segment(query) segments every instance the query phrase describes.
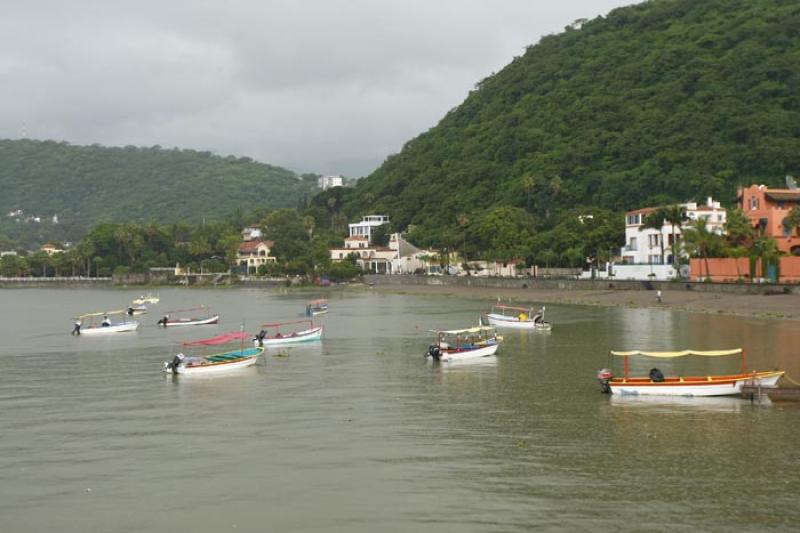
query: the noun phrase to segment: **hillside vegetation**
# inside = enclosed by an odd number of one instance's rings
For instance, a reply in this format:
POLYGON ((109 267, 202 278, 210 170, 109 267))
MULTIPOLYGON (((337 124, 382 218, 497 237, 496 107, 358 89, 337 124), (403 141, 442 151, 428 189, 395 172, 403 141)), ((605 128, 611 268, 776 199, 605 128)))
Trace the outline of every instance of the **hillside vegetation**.
POLYGON ((389 214, 397 230, 412 225, 418 243, 464 248, 473 256, 537 258, 544 254, 561 263, 573 263, 622 242, 621 211, 637 207, 713 197, 731 205, 737 185, 756 182, 779 185, 786 173, 800 173, 800 2, 786 0, 655 0, 624 8, 542 39, 498 73, 481 81, 462 104, 447 114, 437 126, 412 140, 354 189, 324 194, 315 202, 319 209, 338 203, 348 219, 370 212, 389 214), (595 218, 577 221, 583 213, 592 213, 595 218))
POLYGON ((61 142, 22 140, 0 140, 0 233, 21 245, 32 245, 50 239, 75 241, 96 225, 103 222, 120 222, 199 223, 255 211, 296 206, 316 191, 314 180, 303 180, 289 170, 253 161, 249 158, 223 157, 191 150, 128 147, 76 146, 61 142), (41 223, 13 219, 6 214, 21 208, 25 217, 40 216, 41 223), (58 215, 58 224, 52 224, 52 215, 58 215))

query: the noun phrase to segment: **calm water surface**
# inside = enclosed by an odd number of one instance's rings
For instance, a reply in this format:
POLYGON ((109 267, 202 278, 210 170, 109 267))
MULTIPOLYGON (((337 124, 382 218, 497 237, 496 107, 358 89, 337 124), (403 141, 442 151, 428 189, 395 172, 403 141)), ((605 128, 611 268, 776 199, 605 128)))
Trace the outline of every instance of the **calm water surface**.
MULTIPOLYGON (((381 531, 678 530, 797 530, 800 526, 800 405, 792 403, 754 404, 737 399, 619 399, 600 394, 593 374, 608 363, 608 349, 746 348, 749 367, 782 368, 800 377, 800 324, 653 310, 548 306, 551 334, 509 332, 496 358, 480 364, 443 367, 426 362, 421 356, 431 338, 426 329, 474 325, 482 302, 467 299, 349 292, 316 293, 245 290, 165 290, 138 332, 105 338, 70 337, 72 315, 123 306, 139 293, 120 290, 0 290, 0 531, 119 532, 199 531, 381 531), (183 379, 162 375, 161 366, 181 340, 202 338, 240 327, 256 332, 260 323, 299 318, 305 300, 321 296, 331 298, 331 313, 319 321, 326 327, 322 344, 270 350, 257 366, 227 377, 183 379), (223 315, 219 326, 163 330, 153 326, 161 311, 206 303, 223 315)), ((695 372, 735 370, 738 360, 693 362, 695 372)))

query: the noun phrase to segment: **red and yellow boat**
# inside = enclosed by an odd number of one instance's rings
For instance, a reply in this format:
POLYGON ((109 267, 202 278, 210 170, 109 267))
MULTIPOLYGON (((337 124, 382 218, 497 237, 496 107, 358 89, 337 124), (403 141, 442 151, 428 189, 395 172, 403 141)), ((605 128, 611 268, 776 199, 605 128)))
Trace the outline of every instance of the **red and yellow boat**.
POLYGON ((614 377, 610 369, 601 369, 597 375, 602 390, 607 393, 625 395, 701 396, 719 396, 740 394, 745 384, 769 388, 774 388, 784 372, 779 370, 769 371, 747 371, 744 350, 739 349, 708 351, 686 350, 674 352, 636 351, 610 351, 611 355, 624 358, 623 377, 614 377), (643 357, 667 359, 689 356, 712 357, 741 355, 741 372, 730 374, 720 374, 701 376, 664 376, 658 368, 653 368, 647 376, 629 376, 629 357, 643 357))

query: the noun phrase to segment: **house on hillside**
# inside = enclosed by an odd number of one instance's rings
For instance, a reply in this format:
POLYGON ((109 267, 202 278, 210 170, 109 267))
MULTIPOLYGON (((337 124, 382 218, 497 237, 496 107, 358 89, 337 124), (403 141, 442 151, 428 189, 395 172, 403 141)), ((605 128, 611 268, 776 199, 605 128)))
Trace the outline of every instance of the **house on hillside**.
POLYGON ((237 254, 237 263, 241 269, 249 273, 255 273, 260 266, 278 261, 275 257, 271 256, 271 250, 274 245, 274 241, 254 240, 241 242, 237 254))
POLYGON ((381 274, 399 274, 421 272, 427 272, 432 258, 438 256, 435 251, 421 249, 416 247, 404 239, 400 232, 390 235, 388 248, 371 244, 368 237, 364 235, 353 235, 345 239, 344 246, 330 249, 331 261, 336 262, 345 260, 352 255, 357 265, 367 272, 381 274))
POLYGON ((41 246, 39 250, 46 253, 50 256, 59 253, 63 253, 64 250, 51 243, 46 243, 41 246))
POLYGON ((394 233, 390 235, 389 244, 389 248, 396 251, 396 255, 393 261, 393 273, 400 274, 410 274, 420 272, 428 273, 433 262, 434 263, 433 259, 439 257, 439 252, 434 250, 421 249, 413 245, 404 238, 401 233, 394 233))
MULTIPOLYGON (((652 207, 634 210, 625 213, 625 235, 626 243, 619 254, 625 264, 653 265, 669 265, 673 263, 672 251, 673 245, 672 225, 665 222, 661 228, 650 228, 642 229, 646 217, 658 208, 652 207)), ((681 234, 697 220, 705 219, 708 231, 722 235, 727 217, 727 212, 718 202, 709 197, 704 205, 693 202, 688 202, 680 205, 685 209, 686 219, 682 225, 675 227, 675 239, 679 242, 678 252, 683 259, 688 257, 680 244, 681 234)))
POLYGON ((757 234, 774 238, 780 251, 800 257, 800 236, 797 229, 784 227, 783 221, 793 208, 800 205, 800 189, 771 189, 763 185, 752 185, 746 188, 740 188, 737 192, 737 198, 739 205, 749 219, 757 234))
POLYGON ((261 239, 262 235, 262 229, 257 226, 247 226, 242 231, 242 237, 243 241, 250 241, 258 239, 261 239))
POLYGON ((363 270, 367 272, 381 274, 392 274, 394 270, 393 262, 397 257, 397 251, 390 248, 371 245, 367 237, 362 235, 356 235, 345 238, 344 247, 330 248, 331 261, 336 262, 345 260, 352 255, 356 260, 356 264, 363 270))
POLYGON ((457 275, 468 275, 478 277, 518 277, 531 274, 532 270, 525 267, 525 261, 518 259, 514 259, 509 261, 487 261, 481 260, 468 262, 469 271, 462 271, 457 275))
POLYGON ((344 186, 344 181, 342 176, 336 175, 329 175, 318 178, 318 185, 323 191, 333 187, 340 187, 344 186))
POLYGON ((364 216, 360 222, 348 224, 350 237, 362 236, 367 238, 368 242, 372 242, 372 233, 375 228, 390 222, 389 217, 384 215, 367 215, 369 216, 364 216))

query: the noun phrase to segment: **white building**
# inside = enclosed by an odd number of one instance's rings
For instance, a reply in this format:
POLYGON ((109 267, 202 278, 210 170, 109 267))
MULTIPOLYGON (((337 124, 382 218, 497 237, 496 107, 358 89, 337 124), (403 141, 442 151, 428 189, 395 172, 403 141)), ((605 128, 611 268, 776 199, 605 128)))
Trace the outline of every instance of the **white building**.
POLYGON ((372 238, 372 231, 377 227, 389 223, 389 217, 384 215, 370 215, 362 217, 361 222, 349 224, 349 236, 351 237, 362 236, 367 238, 368 242, 371 242, 372 238))
MULTIPOLYGON (((668 223, 657 229, 642 229, 645 218, 657 208, 644 208, 627 212, 625 216, 626 230, 626 243, 620 254, 626 264, 668 265, 672 263, 672 226, 668 223)), ((716 201, 709 197, 705 205, 692 202, 681 204, 685 210, 687 219, 682 225, 675 227, 675 237, 679 244, 678 249, 681 257, 688 257, 680 244, 681 233, 693 225, 696 220, 705 219, 709 231, 723 235, 726 218, 726 210, 716 201)))
POLYGON ((342 176, 336 175, 329 175, 318 178, 318 185, 323 191, 330 188, 335 187, 342 187, 344 184, 342 176))
POLYGON ((418 271, 426 272, 430 265, 431 259, 439 256, 436 252, 417 248, 404 239, 400 233, 395 233, 390 236, 389 247, 372 246, 365 235, 355 235, 345 239, 344 247, 330 249, 331 261, 336 262, 346 260, 351 254, 355 256, 356 264, 366 272, 385 274, 395 274, 414 273, 418 271))
POLYGON ((242 237, 243 241, 250 241, 254 240, 261 239, 262 235, 262 231, 260 227, 256 226, 247 226, 242 231, 242 237))
POLYGON ((363 270, 370 273, 389 274, 393 274, 393 262, 397 257, 398 252, 391 248, 370 245, 367 237, 362 235, 354 235, 345 239, 344 248, 334 248, 330 249, 331 259, 334 263, 345 260, 352 255, 356 255, 356 264, 363 270))
POLYGON ((237 254, 237 264, 248 273, 256 273, 260 266, 275 262, 278 260, 271 255, 271 250, 274 245, 274 241, 253 240, 241 242, 237 254))

